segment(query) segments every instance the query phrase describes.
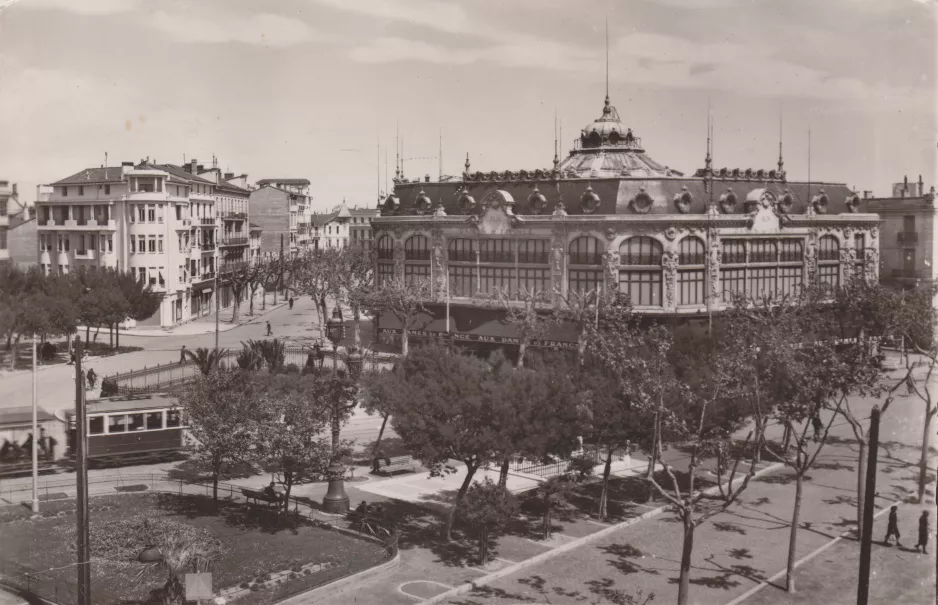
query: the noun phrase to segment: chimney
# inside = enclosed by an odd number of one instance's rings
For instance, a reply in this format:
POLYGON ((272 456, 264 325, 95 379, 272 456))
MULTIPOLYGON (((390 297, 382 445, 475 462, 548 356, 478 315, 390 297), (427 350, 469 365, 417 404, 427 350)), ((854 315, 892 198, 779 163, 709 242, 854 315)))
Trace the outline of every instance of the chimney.
POLYGON ((197 174, 197 160, 193 158, 190 163, 190 165, 189 172, 194 175, 197 174))
POLYGON ((906 175, 905 174, 904 179, 903 192, 902 197, 906 197, 908 193, 908 176, 906 175))
POLYGON ((226 172, 224 175, 224 179, 226 180, 230 180, 234 178, 234 173, 232 172, 226 172))
POLYGON ((122 175, 127 173, 128 171, 133 169, 134 165, 135 164, 131 161, 123 161, 121 164, 121 173, 122 175))
POLYGON ((918 188, 916 194, 918 196, 923 196, 925 192, 924 191, 924 183, 921 174, 920 174, 918 178, 918 188))
POLYGON ((430 182, 430 175, 428 174, 426 175, 425 176, 425 182, 428 183, 430 182))
POLYGON ((204 167, 203 165, 197 165, 197 172, 192 173, 194 174, 198 174, 198 173, 203 171, 204 167))
POLYGON ((18 199, 18 194, 17 183, 13 183, 12 186, 12 198, 17 199, 18 199))
POLYGON ((873 192, 866 190, 868 191, 863 191, 863 197, 864 199, 868 199, 871 197, 871 193, 873 192))

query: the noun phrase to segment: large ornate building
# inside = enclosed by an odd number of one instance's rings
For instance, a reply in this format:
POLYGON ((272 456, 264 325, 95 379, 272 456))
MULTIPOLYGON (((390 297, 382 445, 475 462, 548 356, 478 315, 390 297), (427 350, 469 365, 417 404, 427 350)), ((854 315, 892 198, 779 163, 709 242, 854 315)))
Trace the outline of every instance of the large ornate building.
MULTIPOLYGON (((444 333, 467 341, 514 342, 511 327, 499 322, 490 300, 501 291, 516 301, 536 293, 545 307, 558 307, 587 292, 618 290, 629 295, 637 313, 661 316, 699 316, 723 310, 739 292, 753 297, 791 295, 809 283, 838 287, 857 271, 874 281, 878 274, 878 215, 859 213, 860 198, 843 183, 789 181, 785 170, 780 146, 776 169, 715 169, 708 151, 704 168, 689 176, 649 158, 641 139, 621 122, 607 95, 601 117, 585 127, 565 160, 555 154, 552 168, 531 171, 471 172, 468 156, 462 178, 434 182, 405 180, 398 170, 394 193, 383 202, 380 217, 373 220, 378 281, 397 276, 432 281, 432 296, 421 332, 444 333)), ((379 333, 396 334, 401 327, 389 313, 379 318, 379 333)), ((554 339, 566 339, 560 330, 554 339)))

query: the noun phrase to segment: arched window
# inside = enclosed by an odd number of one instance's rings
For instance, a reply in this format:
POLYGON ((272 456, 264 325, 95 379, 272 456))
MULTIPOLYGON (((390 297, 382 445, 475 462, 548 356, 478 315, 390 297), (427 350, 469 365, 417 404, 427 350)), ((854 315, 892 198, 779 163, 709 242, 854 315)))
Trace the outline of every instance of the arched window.
POLYGON ((430 251, 428 245, 428 241, 426 237, 422 235, 414 235, 406 240, 404 246, 405 256, 405 260, 410 261, 430 260, 430 251))
POLYGON ((377 254, 378 260, 393 260, 393 246, 391 238, 386 235, 378 238, 377 249, 377 254))
POLYGON ((677 274, 678 284, 678 306, 697 305, 705 304, 705 246, 703 241, 696 237, 690 236, 682 239, 679 243, 679 263, 681 267, 677 274))
POLYGON ((577 238, 571 242, 569 249, 569 256, 570 264, 575 265, 602 265, 602 246, 596 238, 589 236, 584 236, 577 238))
POLYGON ((639 265, 660 266, 663 248, 661 244, 655 238, 640 236, 631 238, 620 244, 620 263, 623 265, 639 265))
POLYGON ((839 242, 836 237, 829 235, 825 235, 819 239, 818 254, 818 280, 821 287, 833 290, 840 287, 840 255, 839 242))
POLYGON ((455 238, 449 240, 447 245, 448 253, 448 260, 456 262, 476 262, 474 246, 474 241, 470 239, 455 238))
POLYGON ((378 261, 376 279, 377 285, 380 286, 389 283, 393 280, 394 276, 393 251, 393 243, 390 236, 385 235, 378 238, 377 255, 378 261))
POLYGON ((619 272, 619 291, 628 295, 632 304, 636 306, 653 306, 660 307, 662 303, 662 270, 661 266, 662 244, 653 238, 641 236, 631 238, 620 244, 620 264, 624 266, 619 272))

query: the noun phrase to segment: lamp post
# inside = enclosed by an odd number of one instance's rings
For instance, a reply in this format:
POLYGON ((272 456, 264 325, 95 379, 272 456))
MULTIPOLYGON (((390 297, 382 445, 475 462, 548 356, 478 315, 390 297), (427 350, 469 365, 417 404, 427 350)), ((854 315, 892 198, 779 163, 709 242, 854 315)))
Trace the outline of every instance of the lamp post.
MULTIPOLYGON (((323 510, 328 513, 339 514, 346 514, 349 509, 349 499, 344 486, 344 467, 336 456, 338 425, 338 410, 334 408, 332 421, 333 445, 333 462, 327 470, 329 478, 328 489, 323 501, 323 510)), ((338 305, 333 310, 332 316, 327 322, 327 335, 333 346, 334 364, 332 380, 338 380, 338 345, 343 335, 344 327, 338 305)), ((332 404, 337 408, 340 404, 337 398, 332 404)), ((335 396, 338 398, 341 395, 337 392, 335 396)))

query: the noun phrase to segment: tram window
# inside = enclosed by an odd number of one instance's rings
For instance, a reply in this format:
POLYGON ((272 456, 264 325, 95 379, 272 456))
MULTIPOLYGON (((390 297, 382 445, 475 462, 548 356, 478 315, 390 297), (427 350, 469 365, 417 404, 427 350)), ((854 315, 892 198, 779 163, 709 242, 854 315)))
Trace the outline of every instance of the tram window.
POLYGON ((129 414, 128 417, 129 421, 128 424, 128 430, 131 431, 145 430, 144 417, 144 413, 136 413, 134 414, 129 414))
POLYGON ((146 414, 146 426, 147 430, 155 430, 163 428, 163 412, 151 412, 146 414))
POLYGON ((166 413, 166 427, 168 428, 179 427, 181 424, 181 412, 178 410, 168 410, 166 413))
POLYGON ((127 428, 127 415, 112 415, 108 417, 108 432, 109 434, 126 432, 127 428))
POLYGON ((97 416, 89 418, 89 435, 96 435, 104 433, 104 416, 97 416))

